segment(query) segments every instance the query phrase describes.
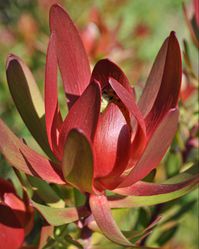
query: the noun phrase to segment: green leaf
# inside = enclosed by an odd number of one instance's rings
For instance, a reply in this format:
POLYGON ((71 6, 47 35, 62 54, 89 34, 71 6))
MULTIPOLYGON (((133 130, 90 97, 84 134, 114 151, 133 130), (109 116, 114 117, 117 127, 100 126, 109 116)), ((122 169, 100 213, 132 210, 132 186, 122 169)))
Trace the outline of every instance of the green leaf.
POLYGON ((81 207, 79 208, 72 207, 60 208, 56 208, 43 205, 35 202, 36 201, 31 200, 32 205, 38 210, 50 225, 58 226, 61 225, 73 222, 78 220, 81 218, 85 217, 90 214, 89 213, 86 209, 81 207))
POLYGON ((58 208, 62 208, 66 205, 65 204, 64 200, 60 198, 50 185, 46 182, 35 177, 29 176, 28 175, 28 179, 31 184, 35 194, 40 197, 42 201, 43 201, 48 205, 52 207, 58 208))
MULTIPOLYGON (((142 195, 141 190, 140 194, 133 195, 125 197, 119 196, 113 196, 109 197, 109 203, 111 208, 125 208, 143 206, 147 206, 154 205, 162 203, 173 200, 182 196, 188 193, 194 189, 198 183, 199 181, 199 175, 195 172, 199 172, 197 166, 193 166, 193 167, 182 173, 177 176, 173 177, 162 184, 157 184, 145 183, 143 182, 146 188, 146 185, 150 186, 153 185, 154 193, 154 194, 142 195), (169 191, 165 191, 164 187, 166 187, 169 191), (161 188, 163 192, 163 193, 160 192, 161 188), (155 192, 159 193, 155 195, 155 192)), ((139 194, 139 188, 137 188, 137 190, 139 194)), ((115 192, 120 192, 119 190, 115 192)))
POLYGON ((76 129, 72 129, 69 133, 65 144, 64 150, 63 163, 62 162, 63 169, 63 173, 66 180, 68 182, 74 186, 82 191, 88 192, 92 192, 92 188, 93 168, 93 159, 92 148, 89 142, 86 137, 81 131, 76 129))
POLYGON ((45 120, 44 113, 45 115, 44 107, 44 103, 36 83, 34 79, 32 74, 29 69, 21 59, 14 55, 10 55, 7 60, 7 66, 6 70, 7 78, 8 83, 10 92, 17 108, 24 122, 31 133, 35 139, 48 156, 52 157, 52 153, 49 147, 45 127, 45 120))

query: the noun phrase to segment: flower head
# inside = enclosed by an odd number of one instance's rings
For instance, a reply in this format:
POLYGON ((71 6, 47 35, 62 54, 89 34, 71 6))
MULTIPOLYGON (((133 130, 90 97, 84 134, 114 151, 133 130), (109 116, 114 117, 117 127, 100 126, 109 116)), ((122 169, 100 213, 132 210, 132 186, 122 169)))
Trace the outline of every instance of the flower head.
POLYGON ((90 207, 99 226, 107 236, 116 242, 127 245, 131 245, 119 231, 111 217, 108 202, 105 196, 105 190, 111 190, 117 193, 127 194, 138 193, 148 195, 147 187, 151 196, 156 193, 168 193, 193 183, 192 180, 165 188, 158 185, 148 185, 140 181, 152 171, 159 163, 166 152, 176 132, 178 120, 178 102, 181 80, 181 58, 179 45, 174 32, 165 40, 156 58, 140 98, 136 101, 135 93, 127 78, 120 68, 108 59, 99 60, 91 73, 87 56, 78 32, 68 14, 58 5, 52 5, 50 12, 50 27, 51 33, 47 53, 45 79, 45 103, 43 107, 43 100, 28 68, 18 57, 12 55, 8 58, 7 67, 7 79, 12 96, 23 120, 34 137, 49 157, 49 160, 32 150, 20 140, 0 120, 0 151, 13 166, 27 174, 39 177, 46 181, 59 184, 67 183, 79 189, 80 191, 90 193, 90 207), (60 70, 69 111, 66 117, 62 117, 59 107, 57 91, 57 68, 60 70), (101 109, 104 99, 107 103, 105 108, 101 109), (104 210, 101 215, 99 208, 104 210), (45 115, 45 124, 43 123, 45 115))
POLYGON ((18 197, 15 190, 13 186, 10 182, 0 178, 0 214, 1 212, 0 221, 0 235, 1 233, 0 240, 1 248, 14 249, 18 249, 23 244, 25 236, 29 233, 33 226, 33 219, 34 217, 33 208, 29 206, 27 197, 23 200, 18 197))

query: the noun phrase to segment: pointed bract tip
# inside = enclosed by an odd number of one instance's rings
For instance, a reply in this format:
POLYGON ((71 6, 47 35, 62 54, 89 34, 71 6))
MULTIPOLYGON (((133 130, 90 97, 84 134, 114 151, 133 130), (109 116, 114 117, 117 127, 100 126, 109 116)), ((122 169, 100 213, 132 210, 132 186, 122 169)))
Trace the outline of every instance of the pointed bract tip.
POLYGON ((62 6, 57 3, 53 4, 50 8, 49 15, 49 24, 51 32, 52 32, 54 23, 53 19, 54 21, 54 17, 55 18, 61 14, 61 12, 67 14, 65 10, 64 10, 62 6))
POLYGON ((173 36, 171 35, 176 36, 176 32, 175 31, 171 31, 170 34, 170 36, 173 36))
POLYGON ((170 39, 174 39, 177 40, 176 33, 175 31, 171 31, 169 37, 170 39))
POLYGON ((16 61, 18 62, 19 61, 19 57, 13 54, 9 54, 6 61, 6 70, 7 70, 11 62, 16 61))
POLYGON ((55 4, 52 4, 50 8, 50 12, 58 8, 58 9, 61 8, 62 10, 62 7, 57 3, 53 3, 55 4))

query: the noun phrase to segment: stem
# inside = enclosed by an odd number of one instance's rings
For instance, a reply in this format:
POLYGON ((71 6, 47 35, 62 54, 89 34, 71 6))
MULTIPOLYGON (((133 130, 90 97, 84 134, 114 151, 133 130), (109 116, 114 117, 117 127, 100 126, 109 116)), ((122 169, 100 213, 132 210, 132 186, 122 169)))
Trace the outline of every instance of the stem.
MULTIPOLYGON (((84 241, 83 245, 84 243, 84 249, 91 249, 91 239, 93 231, 88 227, 87 222, 86 222, 88 217, 87 217, 85 218, 81 221, 81 223, 82 227, 80 235, 80 238, 84 241)), ((90 194, 88 193, 84 194, 86 195, 86 201, 84 206, 90 213, 91 211, 89 203, 90 194)))
MULTIPOLYGON (((156 220, 160 213, 162 209, 163 205, 161 204, 160 204, 156 206, 155 207, 150 220, 149 223, 150 224, 156 220)), ((147 240, 151 233, 148 234, 140 241, 139 246, 145 246, 147 240)))

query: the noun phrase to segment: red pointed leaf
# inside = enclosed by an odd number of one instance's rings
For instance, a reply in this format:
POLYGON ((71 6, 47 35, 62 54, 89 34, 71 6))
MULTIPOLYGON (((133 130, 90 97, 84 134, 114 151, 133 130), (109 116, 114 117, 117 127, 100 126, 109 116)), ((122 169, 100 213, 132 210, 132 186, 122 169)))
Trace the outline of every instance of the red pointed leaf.
POLYGON ((140 99, 138 104, 142 114, 146 117, 149 112, 151 112, 151 118, 153 121, 154 116, 156 116, 156 119, 160 116, 166 113, 170 108, 175 108, 177 103, 180 89, 182 71, 181 60, 180 48, 174 32, 171 32, 170 36, 166 39, 161 48, 159 52, 153 65, 152 69, 148 78, 142 95, 140 99))
POLYGON ((136 104, 132 95, 128 93, 124 87, 115 80, 111 78, 110 77, 109 82, 111 86, 122 103, 123 104, 119 103, 118 106, 122 106, 119 108, 122 108, 124 116, 126 117, 128 123, 128 118, 129 116, 130 126, 132 130, 132 135, 131 140, 133 140, 131 147, 131 152, 132 150, 131 156, 131 160, 134 161, 138 159, 144 148, 146 141, 146 129, 144 120, 142 115, 136 104))
POLYGON ((76 128, 82 130, 88 138, 92 140, 93 139, 97 124, 100 110, 101 96, 101 92, 99 84, 95 82, 92 82, 87 88, 81 96, 72 107, 69 112, 64 122, 60 132, 59 147, 60 145, 60 153, 63 154, 63 150, 66 139, 68 133, 71 129, 76 128))
POLYGON ((102 87, 102 89, 106 88, 106 87, 109 83, 109 78, 111 77, 116 80, 122 85, 123 85, 130 94, 133 92, 131 88, 128 80, 126 76, 120 68, 115 64, 109 60, 107 59, 103 59, 99 61, 98 61, 93 70, 91 78, 92 80, 96 80, 99 81, 102 87))
POLYGON ((145 182, 140 181, 136 183, 131 186, 124 188, 119 189, 115 189, 113 192, 123 195, 128 196, 132 195, 135 196, 149 196, 166 194, 177 191, 179 189, 189 185, 190 183, 197 182, 199 181, 199 176, 198 176, 193 177, 193 178, 179 183, 167 184, 166 183, 160 184, 145 182), (195 179, 193 182, 194 177, 195 179))
POLYGON ((175 134, 177 128, 178 116, 178 110, 174 109, 168 113, 160 124, 155 131, 153 135, 146 146, 142 155, 140 159, 136 165, 133 168, 127 177, 124 177, 124 181, 122 182, 120 186, 123 187, 129 186, 143 178, 152 170, 156 167, 157 167, 160 161, 166 152, 175 134))
POLYGON ((119 228, 113 218, 109 206, 106 196, 102 195, 99 196, 95 195, 91 195, 90 198, 90 207, 97 224, 105 236, 109 239, 118 244, 126 246, 132 246, 132 245, 125 237, 121 232, 119 228))
POLYGON ((95 178, 100 178, 100 181, 105 184, 103 180, 105 177, 109 179, 121 174, 125 169, 129 158, 128 153, 130 145, 130 131, 125 119, 122 113, 119 108, 115 104, 111 103, 104 112, 101 116, 98 123, 98 127, 95 135, 94 144, 96 160, 95 169, 95 178))
POLYGON ((45 109, 46 127, 48 138, 49 143, 51 148, 54 153, 56 153, 57 143, 57 136, 62 120, 58 105, 57 86, 57 60, 55 48, 55 39, 54 34, 51 34, 51 36, 49 42, 47 53, 46 63, 45 82, 45 109))
POLYGON ((153 183, 142 182, 138 182, 126 188, 116 189, 115 188, 114 192, 122 195, 129 195, 126 197, 122 196, 112 197, 109 198, 109 203, 112 208, 127 208, 139 206, 147 206, 154 205, 162 203, 173 200, 182 196, 188 193, 196 187, 199 182, 198 166, 193 166, 193 167, 184 172, 180 173, 180 174, 169 179, 161 184, 153 183))
POLYGON ((0 151, 11 165, 17 169, 22 171, 27 174, 36 176, 41 178, 49 182, 52 182, 60 184, 64 184, 63 177, 62 179, 61 173, 58 173, 58 171, 57 166, 50 161, 38 154, 27 146, 10 131, 8 127, 4 124, 2 120, 0 120, 0 151))
POLYGON ((51 7, 50 14, 50 24, 51 32, 55 34, 55 40, 57 57, 63 81, 66 94, 69 101, 70 107, 74 103, 77 97, 81 95, 88 85, 90 80, 90 69, 88 59, 84 48, 78 32, 72 21, 66 12, 58 5, 56 4, 51 7))
MULTIPOLYGON (((91 195, 90 198, 90 207, 95 220, 98 226, 102 232, 107 238, 116 243, 124 246, 128 246, 130 248, 134 249, 138 249, 141 247, 135 246, 123 235, 118 226, 114 220, 112 216, 110 206, 109 208, 109 203, 105 195, 91 195)), ((142 247, 142 249, 151 249, 153 248, 146 247, 142 247)), ((136 232, 132 232, 131 235, 134 233, 136 232)))
MULTIPOLYGON (((126 108, 130 117, 130 119, 132 130, 136 129, 135 128, 136 123, 134 121, 136 120, 144 135, 145 135, 145 125, 144 120, 134 100, 133 95, 128 92, 118 81, 113 78, 109 78, 109 83, 112 88, 115 92, 119 99, 118 101, 121 101, 126 108)), ((119 103, 118 105, 120 105, 119 103)))

